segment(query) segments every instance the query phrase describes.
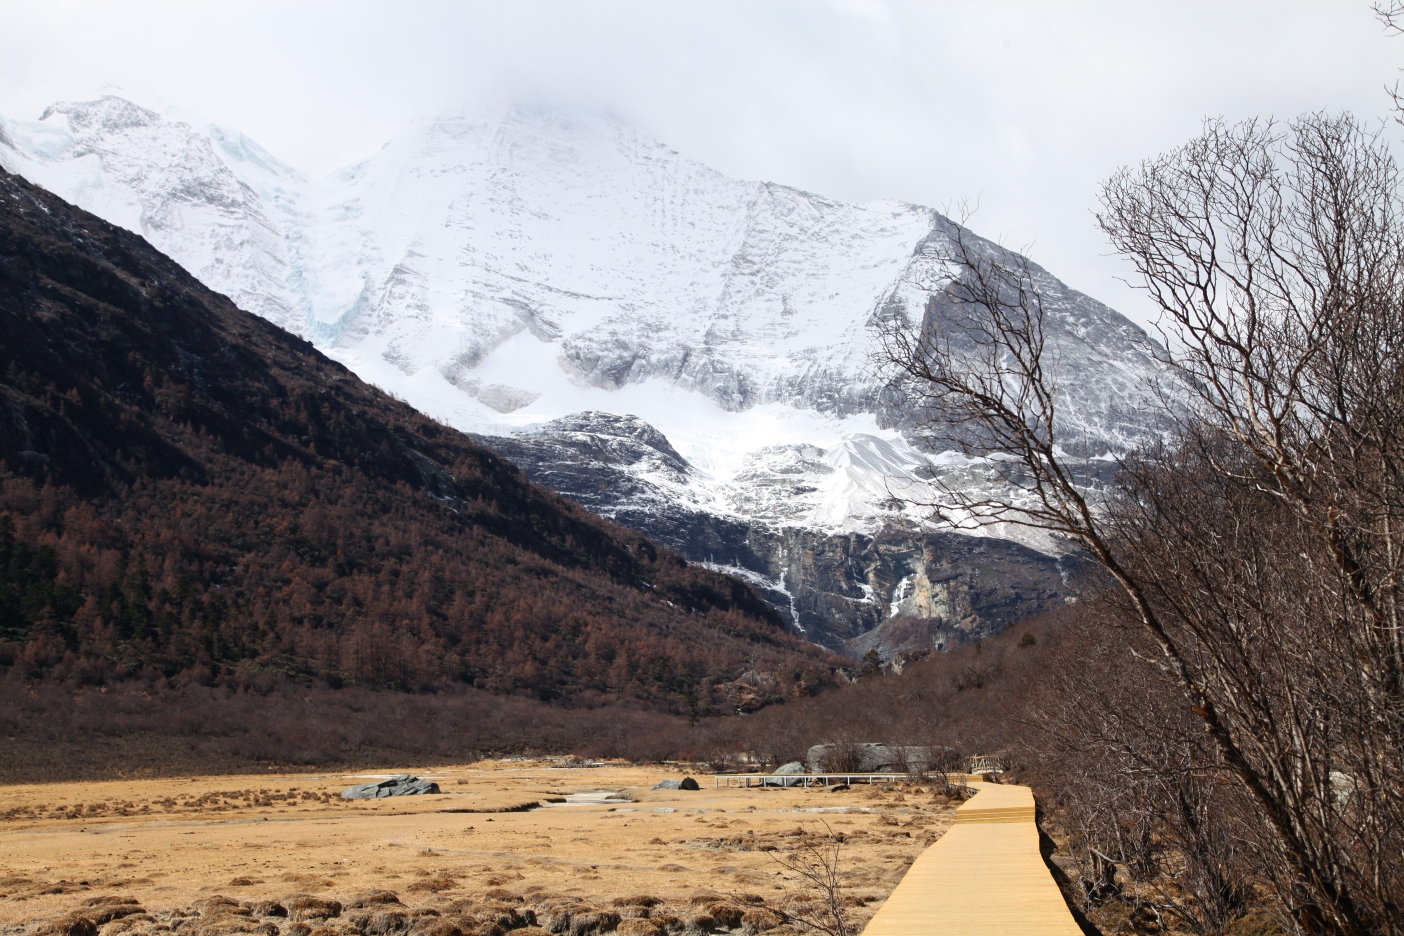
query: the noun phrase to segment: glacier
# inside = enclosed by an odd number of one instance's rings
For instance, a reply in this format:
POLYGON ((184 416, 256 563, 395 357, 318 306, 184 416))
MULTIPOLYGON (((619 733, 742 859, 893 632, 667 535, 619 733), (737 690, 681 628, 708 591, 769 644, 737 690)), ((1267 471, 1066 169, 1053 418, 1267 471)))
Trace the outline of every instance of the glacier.
MULTIPOLYGON (((953 237, 979 240, 933 209, 896 200, 851 205, 778 184, 729 179, 606 115, 486 104, 416 123, 361 161, 316 179, 288 166, 234 128, 173 119, 113 95, 91 101, 54 103, 35 122, 0 117, 0 165, 145 238, 240 306, 304 337, 364 378, 448 425, 475 434, 543 482, 682 551, 690 559, 743 570, 797 627, 837 647, 875 630, 888 607, 946 618, 934 645, 1004 624, 982 611, 991 601, 944 592, 923 604, 899 591, 935 595, 943 586, 924 571, 959 553, 967 579, 993 562, 1024 563, 1040 583, 1025 611, 1055 606, 1065 571, 1059 544, 1019 528, 941 527, 918 503, 931 498, 933 477, 971 490, 992 475, 979 461, 927 450, 883 404, 873 356, 884 316, 919 316, 946 282, 953 237)), ((1137 325, 1032 265, 1045 305, 1049 346, 1057 360, 1063 429, 1090 455, 1121 451, 1151 436, 1160 349, 1137 325)))

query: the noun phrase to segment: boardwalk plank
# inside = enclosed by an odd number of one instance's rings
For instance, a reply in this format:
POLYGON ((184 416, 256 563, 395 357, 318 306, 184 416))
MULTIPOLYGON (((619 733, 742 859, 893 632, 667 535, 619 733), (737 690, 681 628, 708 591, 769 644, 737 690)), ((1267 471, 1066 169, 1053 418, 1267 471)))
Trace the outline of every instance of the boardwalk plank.
POLYGON ((957 810, 955 822, 939 840, 923 852, 866 927, 863 936, 1002 936, 1006 934, 1081 936, 1081 932, 1040 855, 1032 791, 1024 786, 986 783, 972 780, 966 784, 978 792, 957 810))

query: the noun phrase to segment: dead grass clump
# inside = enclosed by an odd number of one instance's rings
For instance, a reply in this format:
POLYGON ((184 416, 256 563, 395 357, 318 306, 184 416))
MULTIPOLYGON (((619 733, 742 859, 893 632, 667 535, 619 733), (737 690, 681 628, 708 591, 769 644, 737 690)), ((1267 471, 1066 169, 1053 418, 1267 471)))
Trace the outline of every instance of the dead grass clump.
POLYGON ((465 936, 465 929, 471 931, 476 929, 477 925, 476 921, 469 925, 465 926, 465 921, 461 919, 436 917, 424 917, 416 920, 411 931, 411 936, 465 936))
POLYGON ((717 924, 731 930, 741 925, 744 911, 734 906, 726 904, 713 904, 707 907, 707 913, 715 920, 717 924))
POLYGON ((116 936, 137 930, 145 930, 147 926, 157 923, 149 914, 141 912, 113 920, 100 928, 100 936, 116 936))
POLYGON ((805 936, 798 928, 788 923, 784 923, 775 927, 768 931, 769 936, 805 936))
POLYGON ((767 932, 775 929, 784 923, 784 917, 776 911, 765 907, 751 907, 744 912, 741 917, 741 924, 747 929, 754 932, 767 932))
POLYGON ((91 920, 98 927, 115 920, 145 912, 135 897, 109 896, 102 896, 85 899, 80 906, 87 908, 81 915, 91 920))
POLYGON ((686 918, 684 932, 685 936, 703 936, 717 928, 718 922, 710 913, 697 913, 686 918))
POLYGON ((321 889, 334 886, 334 882, 322 875, 316 874, 294 873, 287 873, 280 879, 286 882, 297 884, 301 886, 321 889))
POLYGON ((212 916, 222 912, 231 912, 249 914, 251 910, 241 907, 238 901, 219 895, 197 900, 191 906, 191 910, 202 916, 212 916))
POLYGON ((400 910, 378 910, 372 913, 356 915, 349 920, 363 936, 402 936, 412 928, 410 915, 400 910))
POLYGON ((583 913, 572 914, 567 932, 571 936, 594 936, 594 934, 612 932, 616 930, 622 921, 620 914, 612 911, 596 911, 583 913))
POLYGON ((97 928, 93 921, 86 916, 79 914, 71 914, 43 924, 34 931, 34 936, 97 936, 97 928))
POLYGON ((285 904, 293 920, 298 921, 303 921, 311 919, 323 919, 340 917, 342 910, 342 906, 339 901, 320 898, 304 894, 298 894, 286 899, 285 904))
POLYGON ((345 905, 343 909, 360 909, 388 905, 403 905, 397 894, 388 890, 377 890, 358 895, 345 905))
POLYGON ((508 872, 506 873, 498 873, 486 879, 484 883, 493 888, 499 888, 503 885, 514 881, 525 880, 524 875, 518 873, 508 872))
POLYGON ((642 918, 630 918, 622 921, 617 931, 620 936, 664 936, 666 929, 654 920, 642 918))

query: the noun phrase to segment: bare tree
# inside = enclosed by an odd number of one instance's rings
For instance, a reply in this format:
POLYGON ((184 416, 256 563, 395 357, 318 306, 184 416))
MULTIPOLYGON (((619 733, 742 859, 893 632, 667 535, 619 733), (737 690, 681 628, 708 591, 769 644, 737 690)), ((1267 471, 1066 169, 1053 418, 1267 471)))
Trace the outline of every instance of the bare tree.
POLYGON ((1063 450, 1056 362, 1045 344, 1044 312, 1036 274, 1024 260, 953 229, 947 281, 918 323, 891 321, 883 350, 896 393, 925 418, 925 429, 969 454, 985 456, 1009 493, 975 499, 947 489, 932 504, 953 522, 1014 522, 1064 536, 1090 555, 1117 588, 1121 609, 1151 640, 1156 652, 1144 661, 1172 683, 1213 747, 1214 769, 1231 778, 1260 812, 1284 907, 1308 931, 1402 932, 1404 792, 1404 654, 1397 602, 1401 544, 1400 432, 1404 430, 1404 245, 1394 165, 1381 141, 1350 118, 1313 115, 1282 130, 1270 124, 1207 125, 1204 135, 1177 151, 1116 175, 1104 187, 1101 224, 1119 251, 1132 259, 1165 319, 1169 348, 1165 414, 1177 424, 1160 448, 1123 461, 1117 488, 1102 488, 1063 450))
POLYGON ((844 901, 844 885, 840 862, 842 854, 843 836, 821 821, 825 831, 801 830, 792 849, 785 853, 771 852, 771 856, 782 868, 799 879, 806 892, 797 899, 789 900, 783 912, 789 921, 831 936, 855 936, 844 901))

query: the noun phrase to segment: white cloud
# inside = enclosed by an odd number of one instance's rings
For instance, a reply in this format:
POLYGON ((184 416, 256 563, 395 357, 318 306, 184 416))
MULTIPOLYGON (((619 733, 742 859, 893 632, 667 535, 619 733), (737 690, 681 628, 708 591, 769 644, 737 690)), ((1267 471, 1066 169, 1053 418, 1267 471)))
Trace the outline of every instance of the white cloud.
POLYGON ((1383 35, 1366 2, 1094 4, 1003 4, 834 2, 584 3, 296 3, 25 3, 4 0, 0 56, 0 112, 30 119, 56 99, 93 96, 110 83, 138 102, 206 115, 244 131, 282 159, 315 174, 369 153, 409 121, 474 98, 519 96, 583 107, 613 109, 682 152, 732 176, 782 182, 850 201, 892 197, 938 206, 978 195, 976 230, 1017 247, 1032 244, 1033 257, 1072 285, 1135 315, 1145 304, 1115 280, 1129 271, 1112 257, 1092 219, 1098 183, 1119 166, 1166 150, 1195 133, 1203 116, 1290 115, 1319 108, 1382 116, 1404 45, 1383 35))

